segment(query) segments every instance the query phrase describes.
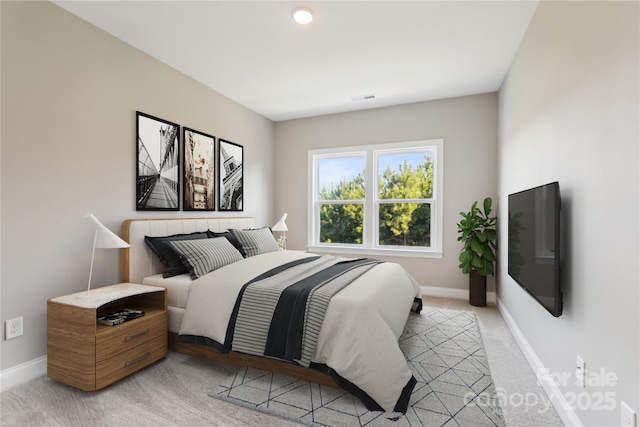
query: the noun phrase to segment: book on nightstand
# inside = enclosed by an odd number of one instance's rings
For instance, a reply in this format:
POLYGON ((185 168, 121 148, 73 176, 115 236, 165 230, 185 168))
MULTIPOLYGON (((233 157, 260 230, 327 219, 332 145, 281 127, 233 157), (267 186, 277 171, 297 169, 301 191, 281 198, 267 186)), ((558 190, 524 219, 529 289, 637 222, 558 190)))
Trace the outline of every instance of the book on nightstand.
POLYGON ((144 316, 144 312, 141 310, 128 308, 115 312, 109 313, 103 316, 98 317, 97 320, 98 323, 112 326, 116 325, 144 316))

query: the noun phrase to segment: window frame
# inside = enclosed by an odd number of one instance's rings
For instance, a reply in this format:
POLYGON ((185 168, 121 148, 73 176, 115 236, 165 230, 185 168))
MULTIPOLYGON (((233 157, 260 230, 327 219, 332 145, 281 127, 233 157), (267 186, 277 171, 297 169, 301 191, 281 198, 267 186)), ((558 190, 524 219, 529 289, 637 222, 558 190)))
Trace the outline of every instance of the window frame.
POLYGON ((443 258, 443 187, 444 139, 422 140, 309 150, 308 161, 307 250, 318 253, 359 254, 365 255, 429 258, 443 258), (417 199, 421 203, 428 201, 431 205, 431 247, 419 247, 379 245, 379 211, 377 207, 382 203, 410 203, 413 199, 378 199, 378 155, 405 151, 409 152, 425 149, 433 154, 433 193, 431 199, 417 199), (347 200, 322 200, 318 198, 318 160, 334 157, 364 156, 365 160, 365 193, 363 219, 363 240, 361 244, 323 243, 319 242, 320 226, 319 204, 346 204, 361 201, 347 200))

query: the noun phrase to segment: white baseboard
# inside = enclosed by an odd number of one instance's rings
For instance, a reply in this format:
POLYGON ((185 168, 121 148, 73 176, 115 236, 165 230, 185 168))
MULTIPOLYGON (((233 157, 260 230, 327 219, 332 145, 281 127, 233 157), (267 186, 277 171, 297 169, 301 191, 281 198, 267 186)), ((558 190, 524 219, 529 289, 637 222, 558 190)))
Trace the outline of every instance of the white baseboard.
POLYGON ((536 373, 538 381, 549 398, 559 416, 565 425, 569 427, 583 427, 582 423, 551 376, 548 370, 542 363, 533 349, 525 337, 504 305, 498 300, 498 309, 506 323, 514 338, 534 372, 536 373))
MULTIPOLYGON (((467 300, 469 299, 469 291, 464 289, 456 289, 439 287, 429 286, 421 286, 421 294, 424 296, 429 296, 447 298, 467 300)), ((496 292, 487 292, 487 302, 492 304, 496 304, 496 292)))
POLYGON ((47 367, 47 356, 43 356, 38 358, 34 359, 4 370, 0 372, 0 391, 4 391, 18 385, 22 384, 42 375, 46 375, 47 367))

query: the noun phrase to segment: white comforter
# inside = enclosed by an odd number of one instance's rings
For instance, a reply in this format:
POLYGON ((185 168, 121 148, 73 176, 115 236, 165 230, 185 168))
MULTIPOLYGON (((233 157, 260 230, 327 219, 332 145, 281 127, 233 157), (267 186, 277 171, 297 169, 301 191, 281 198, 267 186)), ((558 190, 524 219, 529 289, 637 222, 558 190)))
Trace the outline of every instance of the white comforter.
MULTIPOLYGON (((326 312, 313 362, 325 364, 365 392, 386 411, 391 412, 412 375, 398 344, 398 338, 402 332, 415 297, 419 295, 419 287, 415 281, 402 267, 394 263, 382 263, 371 269, 333 297, 326 312)), ((184 318, 180 330, 180 335, 203 336, 224 344, 228 323, 239 292, 244 284, 262 272, 289 261, 315 255, 297 251, 279 251, 251 257, 224 267, 195 280, 191 285, 184 318)))

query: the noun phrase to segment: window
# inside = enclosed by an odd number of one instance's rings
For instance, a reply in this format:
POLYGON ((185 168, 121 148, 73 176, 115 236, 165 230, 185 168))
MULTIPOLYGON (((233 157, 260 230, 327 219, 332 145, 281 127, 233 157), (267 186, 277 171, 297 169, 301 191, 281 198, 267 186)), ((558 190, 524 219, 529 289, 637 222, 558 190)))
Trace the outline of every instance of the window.
POLYGON ((316 252, 360 253, 384 255, 427 257, 442 257, 442 185, 443 139, 317 150, 309 150, 309 227, 308 248, 316 252))

